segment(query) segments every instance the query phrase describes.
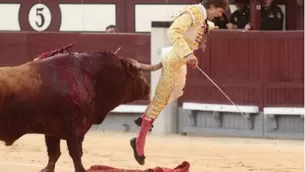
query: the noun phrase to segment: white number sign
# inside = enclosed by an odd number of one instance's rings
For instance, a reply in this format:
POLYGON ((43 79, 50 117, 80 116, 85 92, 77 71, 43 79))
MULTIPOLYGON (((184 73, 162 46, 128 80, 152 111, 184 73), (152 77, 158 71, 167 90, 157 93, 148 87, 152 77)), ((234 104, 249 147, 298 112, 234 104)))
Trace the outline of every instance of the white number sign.
POLYGON ((39 3, 40 4, 36 4, 30 9, 28 18, 29 20, 29 22, 32 28, 37 31, 42 31, 46 30, 49 26, 51 22, 51 14, 50 10, 46 5, 39 3))

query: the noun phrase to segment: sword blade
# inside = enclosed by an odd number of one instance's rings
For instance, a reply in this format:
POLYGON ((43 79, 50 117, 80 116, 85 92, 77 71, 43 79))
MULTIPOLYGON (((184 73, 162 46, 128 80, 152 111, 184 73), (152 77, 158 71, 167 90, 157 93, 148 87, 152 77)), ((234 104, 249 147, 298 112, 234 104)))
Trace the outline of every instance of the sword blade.
POLYGON ((212 82, 215 87, 229 100, 242 115, 247 121, 249 123, 251 123, 247 117, 246 117, 244 113, 241 112, 241 111, 236 105, 223 90, 209 77, 199 66, 196 66, 196 67, 202 74, 206 76, 206 79, 207 77, 209 81, 212 82))

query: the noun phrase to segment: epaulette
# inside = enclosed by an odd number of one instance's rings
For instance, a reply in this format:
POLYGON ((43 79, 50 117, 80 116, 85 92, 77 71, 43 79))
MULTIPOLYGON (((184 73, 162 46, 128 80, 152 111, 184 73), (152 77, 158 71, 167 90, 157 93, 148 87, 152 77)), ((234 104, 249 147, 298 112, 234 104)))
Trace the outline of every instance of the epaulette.
POLYGON ((202 15, 201 6, 197 4, 193 4, 195 5, 190 5, 186 6, 178 11, 177 13, 173 15, 174 19, 187 12, 188 13, 192 16, 194 26, 195 24, 196 26, 201 24, 202 19, 202 15))

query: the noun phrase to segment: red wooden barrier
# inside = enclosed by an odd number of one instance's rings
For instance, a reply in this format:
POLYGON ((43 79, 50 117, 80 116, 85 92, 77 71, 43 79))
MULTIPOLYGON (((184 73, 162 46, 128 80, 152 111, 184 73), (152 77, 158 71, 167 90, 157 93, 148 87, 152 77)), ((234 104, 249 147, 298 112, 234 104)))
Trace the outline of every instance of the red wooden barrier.
MULTIPOLYGON (((222 89, 227 93, 232 100, 239 104, 253 105, 257 105, 261 108, 265 106, 304 106, 304 56, 303 52, 304 42, 303 32, 237 32, 215 31, 211 34, 209 42, 209 47, 207 52, 203 53, 197 52, 201 56, 200 61, 200 65, 206 73, 217 82, 222 89)), ((189 74, 185 94, 181 101, 190 101, 206 103, 230 103, 198 70, 189 70, 189 74)))
MULTIPOLYGON (((261 108, 265 106, 303 106, 304 102, 304 65, 303 51, 304 43, 304 32, 238 32, 216 31, 211 33, 208 48, 205 53, 197 52, 200 57, 200 65, 205 72, 238 104, 259 105, 261 108)), ((69 33, 58 33, 15 32, 13 33, 5 32, 0 34, 0 66, 6 66, 17 65, 33 59, 39 54, 71 43, 75 44, 75 51, 92 51, 104 49, 110 49, 114 51, 121 46, 122 48, 118 54, 135 58, 141 62, 150 63, 150 34, 109 34, 69 33)), ((184 95, 180 101, 190 101, 206 103, 229 103, 226 99, 199 71, 189 69, 186 90, 184 95)), ((136 102, 138 104, 146 104, 146 101, 136 102)), ((145 76, 150 79, 150 73, 145 76)))

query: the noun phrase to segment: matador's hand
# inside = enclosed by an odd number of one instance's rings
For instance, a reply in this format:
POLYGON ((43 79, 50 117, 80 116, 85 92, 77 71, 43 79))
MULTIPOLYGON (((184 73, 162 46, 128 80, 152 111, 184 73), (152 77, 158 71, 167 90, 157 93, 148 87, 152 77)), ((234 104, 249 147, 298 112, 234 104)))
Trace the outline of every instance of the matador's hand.
POLYGON ((196 42, 200 44, 202 43, 204 33, 202 33, 198 32, 196 36, 196 42))
POLYGON ((187 61, 187 63, 191 65, 193 67, 191 68, 195 68, 198 64, 198 60, 197 57, 193 54, 191 54, 186 57, 187 61))

